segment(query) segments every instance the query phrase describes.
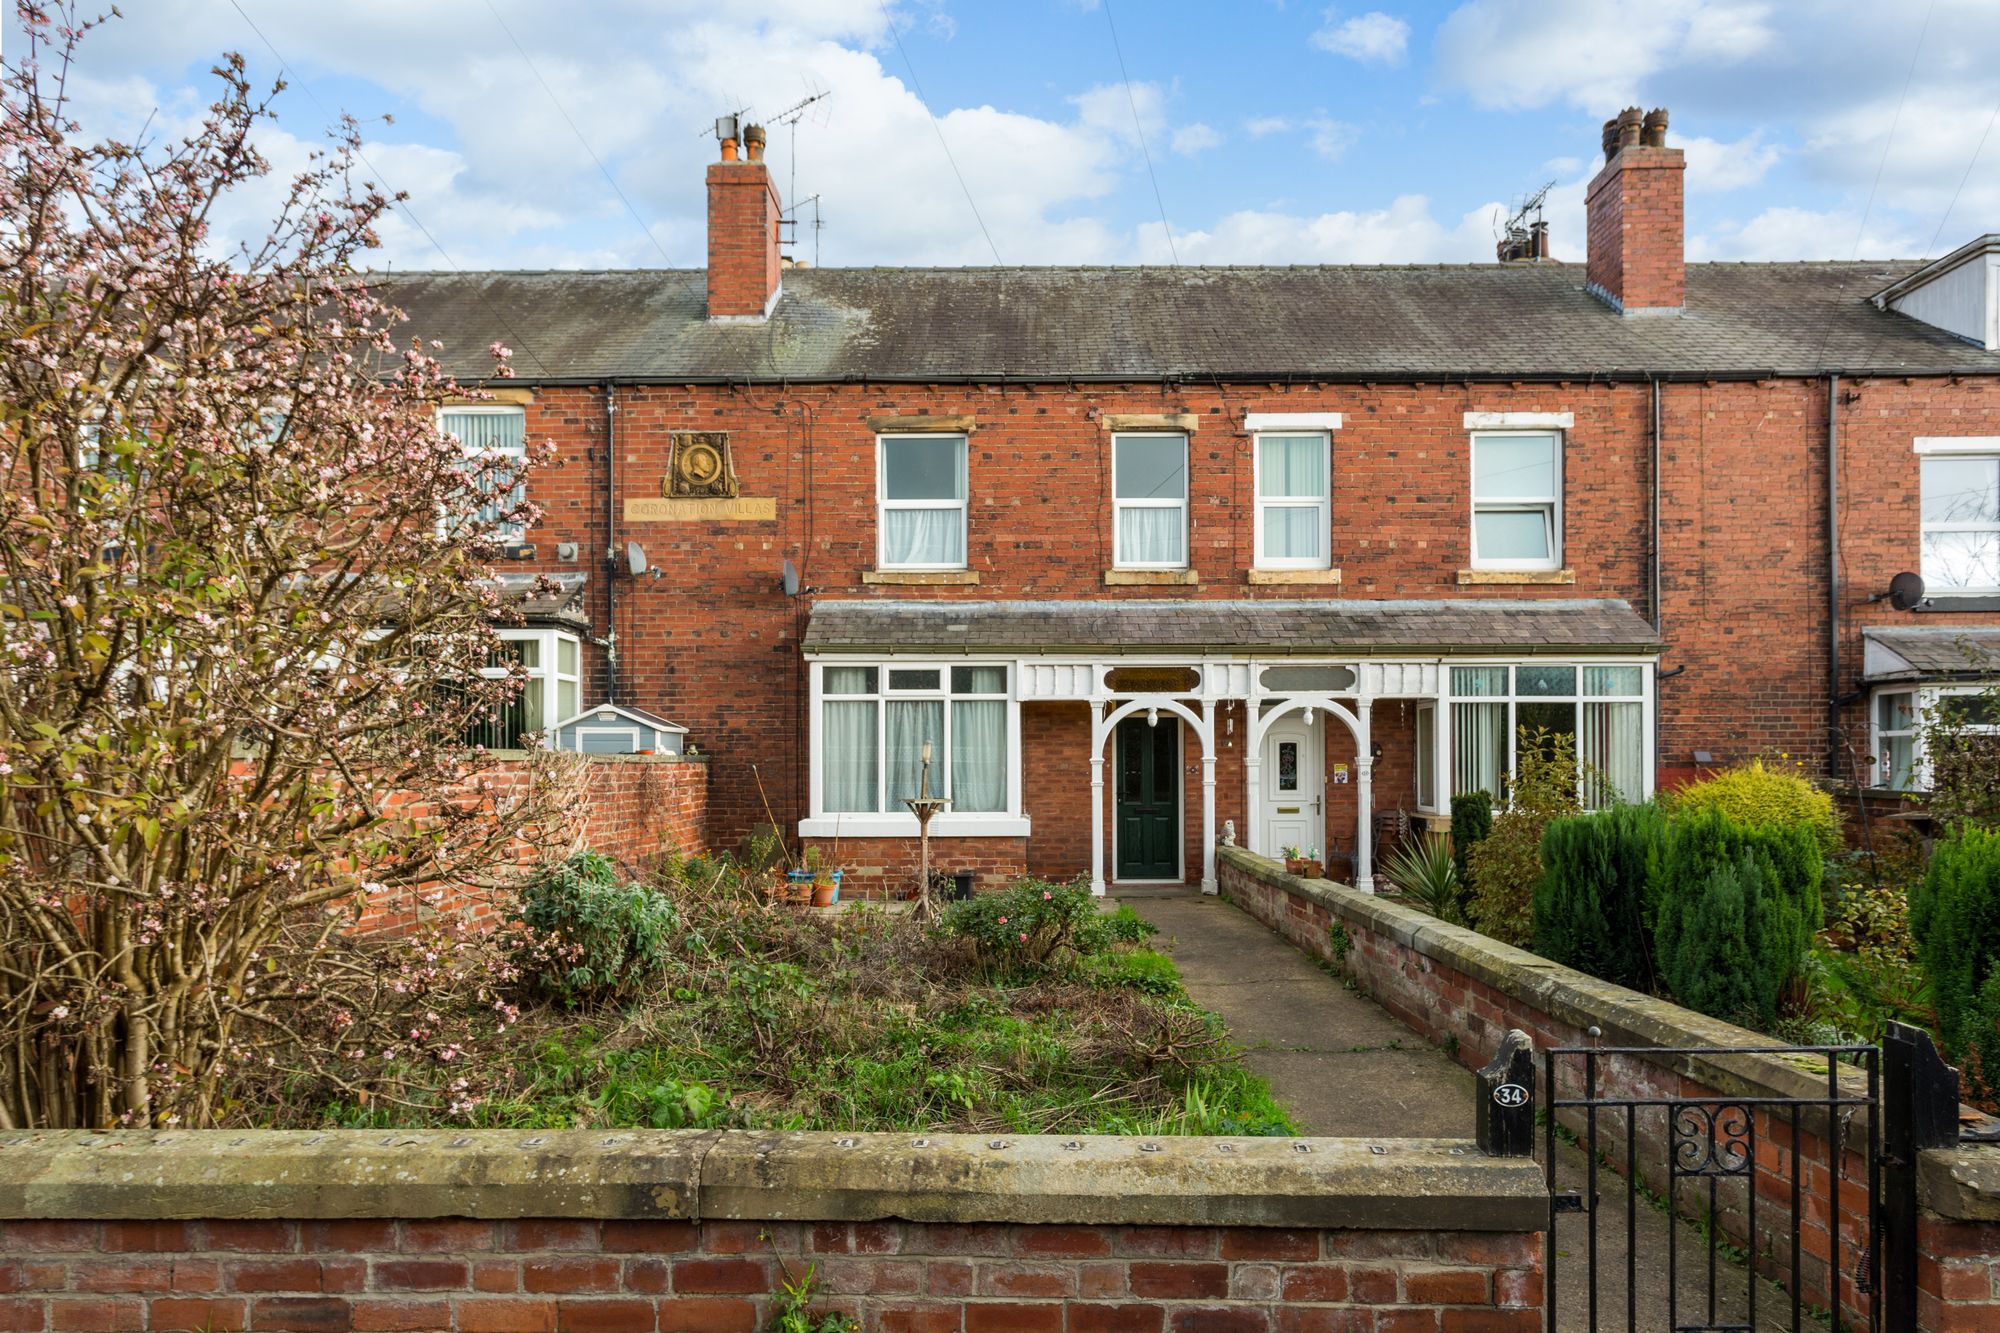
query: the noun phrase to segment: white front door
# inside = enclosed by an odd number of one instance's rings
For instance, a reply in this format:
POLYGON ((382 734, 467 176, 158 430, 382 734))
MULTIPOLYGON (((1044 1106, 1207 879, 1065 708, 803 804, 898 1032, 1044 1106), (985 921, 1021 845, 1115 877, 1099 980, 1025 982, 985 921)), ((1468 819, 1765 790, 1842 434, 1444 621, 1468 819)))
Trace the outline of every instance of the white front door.
POLYGON ((1307 723, 1296 712, 1279 719, 1266 734, 1261 770, 1260 853, 1275 857, 1287 846, 1316 850, 1324 858, 1322 787, 1325 772, 1320 719, 1307 723))

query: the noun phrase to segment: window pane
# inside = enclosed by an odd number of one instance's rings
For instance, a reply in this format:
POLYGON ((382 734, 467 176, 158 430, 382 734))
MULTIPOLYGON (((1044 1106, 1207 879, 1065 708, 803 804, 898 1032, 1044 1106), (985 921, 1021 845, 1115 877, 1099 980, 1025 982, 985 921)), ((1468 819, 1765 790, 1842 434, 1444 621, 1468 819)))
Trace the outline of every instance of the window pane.
POLYGON ((1263 511, 1264 558, 1275 560, 1319 560, 1325 558, 1321 548, 1322 512, 1318 506, 1266 506, 1263 511))
POLYGON ((447 411, 441 414, 441 426, 445 432, 456 437, 468 451, 505 453, 518 456, 525 454, 525 413, 455 412, 447 411))
POLYGON ((1945 589, 1986 588, 2000 587, 2000 532, 1946 532, 1925 532, 1922 539, 1922 573, 1928 585, 1945 589))
POLYGON ((952 668, 952 692, 956 694, 1004 694, 1007 689, 1007 667, 998 665, 981 666, 956 666, 952 668))
POLYGON ((1589 702, 1582 706, 1582 730, 1579 742, 1579 757, 1586 766, 1585 796, 1588 807, 1596 809, 1620 802, 1637 802, 1643 795, 1643 704, 1631 702, 1589 702))
MULTIPOLYGON (((876 704, 871 701, 828 701, 824 706, 822 733, 823 766, 822 783, 825 810, 836 813, 877 811, 877 765, 876 704)), ((827 670, 830 678, 835 670, 858 671, 873 669, 843 668, 827 670)))
POLYGON ((1266 498, 1320 499, 1327 493, 1325 466, 1327 448, 1324 436, 1259 436, 1259 494, 1266 498))
POLYGON ((877 667, 829 666, 824 668, 824 693, 830 695, 873 694, 877 692, 877 667))
POLYGON ((898 669, 889 670, 888 687, 892 690, 936 690, 941 688, 941 671, 935 668, 923 669, 904 668, 898 669))
POLYGON ((1900 736, 1884 738, 1881 771, 1876 778, 1878 783, 1896 790, 1908 791, 1915 788, 1914 735, 1905 734, 1900 736))
POLYGON ((1572 665, 1524 664, 1516 668, 1517 694, 1524 696, 1569 696, 1575 693, 1576 671, 1572 665))
POLYGON ((1507 731, 1507 706, 1503 703, 1462 703, 1453 705, 1454 757, 1454 792, 1484 789, 1499 799, 1503 777, 1508 771, 1509 738, 1507 731))
POLYGON ((1546 510, 1478 511, 1474 516, 1475 545, 1478 559, 1483 560, 1538 561, 1552 559, 1549 516, 1546 510))
POLYGON ((1481 436, 1474 442, 1473 491, 1475 499, 1552 498, 1556 495, 1556 435, 1533 435, 1529 436, 1481 436))
POLYGON ((1993 727, 2000 724, 2000 704, 1986 694, 1942 695, 1937 701, 1937 711, 1955 721, 1971 727, 1993 727))
POLYGON ((521 727, 523 732, 539 732, 553 721, 546 715, 546 680, 540 676, 525 681, 520 697, 521 713, 521 727))
POLYGON ((574 717, 580 711, 579 684, 576 680, 559 680, 556 687, 557 701, 556 716, 550 724, 555 725, 574 717))
POLYGON ((1115 497, 1121 499, 1184 499, 1186 495, 1185 440, 1181 437, 1146 437, 1114 436, 1115 462, 1115 497))
POLYGON ((1642 668, 1638 666, 1586 666, 1583 670, 1584 693, 1595 696, 1639 696, 1643 690, 1642 668))
POLYGON ((2000 458, 1932 456, 1923 459, 1921 465, 1921 509, 1923 523, 2000 523, 2000 458))
POLYGON ((1414 762, 1416 797, 1419 808, 1437 809, 1435 794, 1435 708, 1419 708, 1415 717, 1414 762))
POLYGON ((883 499, 888 500, 960 500, 964 498, 962 459, 964 438, 926 438, 888 437, 883 439, 883 499))
POLYGON ((1516 705, 1516 750, 1521 753, 1524 747, 1520 739, 1521 732, 1545 729, 1553 736, 1568 736, 1574 739, 1577 732, 1577 705, 1569 702, 1523 702, 1516 705))
POLYGON ((923 745, 928 741, 932 748, 930 782, 930 795, 945 795, 944 767, 943 706, 942 700, 891 700, 885 706, 888 789, 888 810, 893 813, 906 812, 903 800, 920 796, 923 745))
POLYGON ((1118 561, 1125 564, 1181 565, 1186 563, 1184 512, 1179 508, 1123 508, 1118 513, 1119 546, 1118 561))
MULTIPOLYGON (((1006 703, 996 700, 954 701, 953 706, 951 756, 951 810, 972 813, 995 812, 1006 810, 1006 703)), ((996 668, 976 668, 972 670, 1000 670, 996 668)))
POLYGON ((882 560, 885 565, 945 565, 962 566, 965 562, 965 534, 964 511, 956 508, 890 509, 883 510, 882 560))
POLYGON ((1878 728, 1885 732, 1912 730, 1915 723, 1912 694, 1907 692, 1897 692, 1878 695, 1878 728))
POLYGON ((1300 790, 1299 755, 1299 744, 1294 741, 1281 741, 1278 746, 1276 780, 1276 790, 1280 793, 1296 793, 1300 790))
POLYGON ((1499 666, 1478 666, 1474 667, 1453 667, 1452 672, 1452 694, 1460 696, 1504 696, 1507 692, 1507 668, 1499 666))
POLYGON ((556 641, 558 652, 557 669, 560 674, 573 676, 579 674, 580 645, 578 640, 567 636, 559 636, 556 641))
POLYGON ((541 640, 534 638, 507 641, 519 661, 531 672, 539 671, 542 665, 541 650, 541 640))

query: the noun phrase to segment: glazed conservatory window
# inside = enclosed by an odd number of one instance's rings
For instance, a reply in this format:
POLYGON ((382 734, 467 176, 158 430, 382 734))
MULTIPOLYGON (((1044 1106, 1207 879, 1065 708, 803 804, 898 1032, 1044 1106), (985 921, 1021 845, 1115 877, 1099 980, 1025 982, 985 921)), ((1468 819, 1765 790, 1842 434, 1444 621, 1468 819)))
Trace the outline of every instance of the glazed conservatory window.
POLYGON ((510 663, 518 662, 527 674, 521 691, 489 717, 473 725, 466 737, 467 743, 491 749, 520 749, 545 730, 576 715, 580 710, 580 638, 570 633, 547 629, 501 629, 492 665, 481 673, 491 679, 507 675, 510 663))
POLYGON ((1472 563, 1475 568, 1527 570, 1556 568, 1560 561, 1560 434, 1551 431, 1474 435, 1472 443, 1472 563))
POLYGON ((1326 433, 1257 435, 1256 440, 1256 564, 1270 568, 1327 568, 1330 564, 1330 444, 1326 433))
POLYGON ((1453 761, 1453 791, 1484 789, 1502 801, 1520 764, 1523 727, 1573 739, 1581 766, 1577 796, 1587 809, 1643 799, 1647 792, 1644 667, 1634 664, 1523 663, 1516 665, 1459 666, 1451 669, 1453 761))
POLYGON ((1187 565, 1188 491, 1186 436, 1175 434, 1118 434, 1113 436, 1114 550, 1117 567, 1141 569, 1179 569, 1187 565))
POLYGON ((479 501, 475 511, 478 521, 494 525, 494 538, 503 541, 519 541, 524 535, 524 526, 517 522, 499 522, 500 516, 518 508, 525 498, 525 484, 521 477, 526 455, 525 409, 498 405, 449 408, 440 413, 440 428, 458 440, 466 455, 465 471, 472 491, 479 501))
POLYGON ((1946 592, 2000 592, 2000 456, 1935 454, 1921 458, 1921 571, 1929 589, 1946 592))
POLYGON ((1008 772, 1009 740, 1008 667, 997 665, 829 666, 822 667, 821 804, 826 813, 906 813, 905 799, 919 796, 924 744, 932 746, 931 795, 950 799, 950 811, 959 814, 1003 813, 1009 809, 1008 772))
POLYGON ((881 437, 879 445, 878 565, 883 568, 949 570, 965 568, 967 544, 967 438, 962 435, 901 435, 881 437))

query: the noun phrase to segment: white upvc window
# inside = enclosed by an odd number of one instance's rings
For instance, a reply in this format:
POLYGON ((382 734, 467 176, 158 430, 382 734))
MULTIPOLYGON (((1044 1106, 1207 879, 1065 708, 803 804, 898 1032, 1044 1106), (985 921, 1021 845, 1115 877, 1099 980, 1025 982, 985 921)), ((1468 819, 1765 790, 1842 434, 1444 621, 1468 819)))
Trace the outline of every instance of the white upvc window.
POLYGON ((1180 569, 1188 566, 1188 437, 1177 433, 1115 433, 1112 438, 1113 476, 1114 566, 1126 569, 1180 569))
MULTIPOLYGON (((526 457, 525 409, 515 406, 482 404, 444 408, 439 415, 440 428, 458 440, 466 455, 465 475, 476 502, 472 516, 482 523, 491 524, 495 540, 517 543, 525 534, 523 523, 501 520, 501 516, 516 510, 525 500, 524 470, 526 457)), ((445 515, 440 526, 448 532, 467 517, 445 515)))
POLYGON ((961 570, 967 565, 968 439, 964 434, 898 434, 878 436, 878 568, 910 570, 961 570))
POLYGON ((1261 568, 1323 569, 1331 566, 1330 500, 1331 456, 1330 434, 1323 432, 1285 432, 1263 432, 1255 435, 1255 564, 1261 568))
POLYGON ((1471 436, 1472 567, 1497 570, 1539 570, 1559 568, 1561 561, 1561 475, 1562 433, 1550 430, 1480 431, 1471 436))
POLYGON ((1918 760, 1920 715, 1918 690, 1907 689, 1881 690, 1875 694, 1871 717, 1873 733, 1871 750, 1875 761, 1868 780, 1870 786, 1900 791, 1918 790, 1918 760))
POLYGON ((1417 810, 1427 813, 1439 813, 1444 807, 1439 798, 1437 776, 1437 705, 1426 702, 1416 705, 1414 731, 1414 792, 1417 810))
POLYGON ((808 836, 914 836, 919 830, 906 801, 922 794, 925 746, 930 750, 929 795, 950 802, 932 823, 932 833, 1024 835, 1019 786, 1019 728, 1009 662, 931 662, 888 659, 869 662, 820 662, 813 665, 811 813, 800 832, 808 836))
POLYGON ((1921 571, 1928 591, 1938 593, 2000 594, 2000 453, 1952 452, 1930 452, 1921 457, 1921 571))
POLYGON ((1578 797, 1585 808, 1596 809, 1622 801, 1642 801, 1651 791, 1647 666, 1638 663, 1534 662, 1455 665, 1449 668, 1452 744, 1452 792, 1485 789, 1503 802, 1520 765, 1521 728, 1538 728, 1573 738, 1580 763, 1578 797))
POLYGON ((517 661, 526 675, 521 691, 491 717, 474 725, 466 739, 489 749, 517 749, 581 710, 581 642, 576 634, 550 628, 505 628, 495 631, 499 641, 495 664, 481 671, 489 679, 507 676, 517 661))

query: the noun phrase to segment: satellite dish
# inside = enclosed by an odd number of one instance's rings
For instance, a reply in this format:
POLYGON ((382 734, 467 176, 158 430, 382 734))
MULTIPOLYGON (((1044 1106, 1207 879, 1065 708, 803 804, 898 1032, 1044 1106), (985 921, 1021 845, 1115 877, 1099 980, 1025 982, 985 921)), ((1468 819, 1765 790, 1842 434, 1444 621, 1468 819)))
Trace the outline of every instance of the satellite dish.
POLYGON ((786 597, 796 597, 800 592, 800 578, 797 568, 789 558, 783 561, 781 577, 781 585, 786 597))
POLYGON ((637 542, 628 542, 626 550, 626 559, 629 573, 636 578, 647 572, 650 564, 643 549, 637 542))
POLYGON ((1916 572, 1901 572, 1892 579, 1887 597, 1893 608, 1900 611, 1909 611, 1925 603, 1926 587, 1924 579, 1916 572))

